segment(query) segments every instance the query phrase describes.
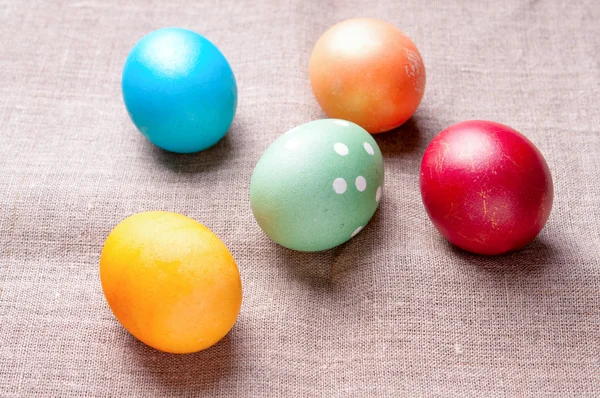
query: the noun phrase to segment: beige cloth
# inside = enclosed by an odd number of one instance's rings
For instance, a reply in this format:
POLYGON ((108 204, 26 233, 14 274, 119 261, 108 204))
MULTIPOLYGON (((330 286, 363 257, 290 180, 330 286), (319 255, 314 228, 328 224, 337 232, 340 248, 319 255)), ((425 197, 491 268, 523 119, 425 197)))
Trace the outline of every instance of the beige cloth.
POLYGON ((486 396, 599 397, 600 388, 600 4, 597 0, 371 1, 352 0, 154 1, 0 1, 0 397, 300 396, 347 397, 387 396, 440 397, 486 396), (309 87, 307 65, 312 46, 326 27, 354 15, 378 17, 398 25, 414 40, 424 57, 428 79, 424 101, 413 119, 398 131, 376 137, 386 160, 386 190, 381 207, 370 224, 351 242, 325 253, 301 254, 278 247, 261 232, 250 211, 248 190, 251 173, 261 154, 278 135, 300 123, 323 117, 309 87), (105 237, 120 220, 137 211, 165 209, 189 215, 211 228, 228 245, 240 266, 245 298, 237 325, 222 342, 207 351, 187 356, 166 355, 142 345, 120 326, 105 303, 99 282, 98 257, 105 237), (419 196, 418 181, 420 159, 428 142, 445 126, 473 117, 507 123, 528 136, 543 152, 554 175, 556 198, 550 221, 537 240, 519 253, 491 259, 455 250, 441 238, 427 218, 419 196), (230 133, 215 147, 197 155, 172 155, 150 145, 129 121, 121 96, 120 76, 127 53, 142 35, 164 26, 182 26, 202 33, 219 46, 229 59, 239 84, 239 109, 230 133))

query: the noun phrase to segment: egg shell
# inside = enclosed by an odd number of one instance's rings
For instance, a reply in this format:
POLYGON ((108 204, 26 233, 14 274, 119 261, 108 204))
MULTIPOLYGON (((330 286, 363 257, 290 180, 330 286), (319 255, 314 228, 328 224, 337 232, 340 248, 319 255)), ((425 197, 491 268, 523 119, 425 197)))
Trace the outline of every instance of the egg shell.
POLYGON ((253 213, 259 225, 270 238, 284 247, 301 251, 322 251, 342 244, 360 232, 375 213, 382 195, 384 179, 384 166, 381 151, 372 136, 359 126, 348 121, 333 119, 324 119, 303 124, 282 135, 267 149, 257 164, 252 176, 250 188, 250 200, 253 213))
POLYGON ((166 150, 181 153, 189 153, 203 150, 217 143, 227 132, 233 120, 237 104, 237 87, 234 75, 226 59, 215 45, 198 33, 180 28, 165 28, 153 32, 143 37, 130 52, 124 67, 122 77, 122 93, 127 110, 132 120, 140 132, 156 145, 166 150))
POLYGON ((420 187, 424 206, 433 223, 443 236, 456 246, 474 253, 488 255, 497 255, 520 249, 534 239, 545 225, 550 215, 554 194, 551 172, 543 156, 533 143, 520 133, 508 126, 496 122, 481 120, 459 122, 439 133, 426 148, 421 164, 420 187))
POLYGON ((339 23, 330 28, 319 38, 312 52, 309 64, 309 76, 314 95, 321 107, 329 117, 345 119, 358 124, 373 134, 391 130, 406 122, 415 112, 421 101, 425 90, 426 74, 422 57, 412 40, 396 26, 381 20, 370 18, 354 18, 339 23))
POLYGON ((182 354, 203 350, 215 344, 228 333, 236 321, 242 301, 242 286, 238 269, 233 257, 223 242, 207 228, 191 218, 171 212, 152 211, 134 214, 119 223, 107 237, 100 258, 100 279, 106 300, 114 315, 129 332, 147 345, 162 351, 182 354))

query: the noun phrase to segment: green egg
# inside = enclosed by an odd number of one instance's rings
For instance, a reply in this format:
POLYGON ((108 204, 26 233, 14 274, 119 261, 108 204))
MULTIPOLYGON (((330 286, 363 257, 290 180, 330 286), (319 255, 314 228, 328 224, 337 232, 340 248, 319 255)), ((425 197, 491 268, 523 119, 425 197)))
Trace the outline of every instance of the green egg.
POLYGON ((265 152, 256 166, 251 179, 250 196, 252 211, 261 229, 273 240, 284 247, 301 251, 320 251, 332 248, 346 242, 360 232, 375 213, 382 195, 384 176, 383 158, 380 149, 370 134, 358 125, 347 121, 335 119, 324 119, 310 122, 296 127, 279 137, 265 152))

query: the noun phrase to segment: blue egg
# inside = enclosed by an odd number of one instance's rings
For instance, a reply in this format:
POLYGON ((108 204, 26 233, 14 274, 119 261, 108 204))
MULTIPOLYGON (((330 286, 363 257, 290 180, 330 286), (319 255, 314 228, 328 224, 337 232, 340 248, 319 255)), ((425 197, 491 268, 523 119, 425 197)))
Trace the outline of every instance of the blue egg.
POLYGON ((217 143, 227 132, 233 120, 237 104, 237 87, 234 75, 229 64, 217 47, 201 35, 189 30, 178 28, 165 28, 153 32, 143 37, 130 52, 125 64, 122 77, 122 89, 125 105, 132 120, 141 133, 157 146, 169 151, 181 153, 190 153, 203 150, 217 143))

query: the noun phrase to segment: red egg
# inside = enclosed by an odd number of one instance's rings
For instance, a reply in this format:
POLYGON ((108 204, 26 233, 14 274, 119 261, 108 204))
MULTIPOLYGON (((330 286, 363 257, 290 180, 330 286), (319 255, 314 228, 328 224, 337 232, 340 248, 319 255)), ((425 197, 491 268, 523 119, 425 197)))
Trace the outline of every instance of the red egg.
POLYGON ((441 234, 453 244, 465 250, 478 254, 497 255, 522 248, 535 238, 548 220, 553 201, 553 186, 552 179, 546 160, 530 140, 512 128, 495 122, 475 120, 458 123, 448 128, 435 137, 426 150, 421 165, 420 184, 422 198, 429 217, 441 234))

